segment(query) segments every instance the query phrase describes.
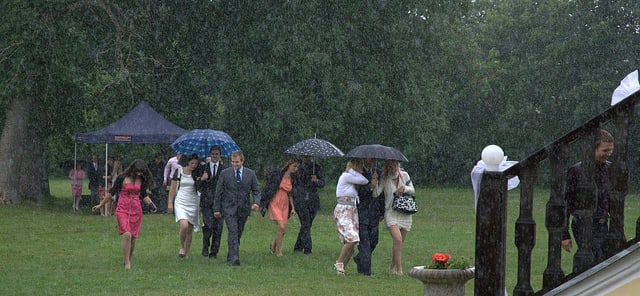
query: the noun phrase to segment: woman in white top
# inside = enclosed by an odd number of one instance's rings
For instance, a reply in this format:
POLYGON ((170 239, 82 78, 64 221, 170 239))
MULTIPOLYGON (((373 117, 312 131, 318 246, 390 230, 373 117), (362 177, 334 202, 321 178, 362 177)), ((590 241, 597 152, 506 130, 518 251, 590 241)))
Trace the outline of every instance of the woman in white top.
POLYGON ((175 212, 175 219, 179 224, 179 235, 180 247, 178 257, 183 258, 188 258, 194 229, 198 230, 200 197, 196 189, 196 182, 203 181, 209 178, 205 171, 200 177, 195 174, 199 164, 198 155, 194 154, 188 157, 188 162, 187 166, 177 169, 173 176, 168 198, 168 213, 175 212))
POLYGON ((374 196, 378 196, 383 192, 385 197, 385 212, 384 216, 385 224, 388 229, 393 241, 392 258, 389 270, 390 274, 399 275, 403 274, 401 259, 403 243, 408 232, 411 228, 412 224, 412 216, 393 209, 392 205, 395 194, 401 195, 406 193, 407 194, 413 195, 415 191, 413 184, 408 173, 401 169, 399 161, 391 160, 387 160, 384 167, 381 182, 378 183, 374 191, 374 196))
POLYGON ((356 205, 358 197, 356 185, 364 185, 370 182, 362 175, 363 165, 362 159, 351 159, 348 163, 345 170, 339 178, 336 190, 337 204, 334 211, 334 219, 340 239, 343 244, 339 257, 334 265, 338 275, 345 275, 344 267, 348 262, 353 254, 355 245, 360 241, 359 234, 358 215, 356 205))

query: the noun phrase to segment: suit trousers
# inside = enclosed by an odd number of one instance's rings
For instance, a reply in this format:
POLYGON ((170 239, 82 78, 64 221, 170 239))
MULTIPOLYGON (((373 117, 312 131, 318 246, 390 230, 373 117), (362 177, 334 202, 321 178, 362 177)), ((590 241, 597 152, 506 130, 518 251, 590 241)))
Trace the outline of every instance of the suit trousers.
POLYGON ((215 218, 213 215, 213 209, 212 205, 208 206, 204 205, 202 208, 203 220, 204 224, 203 229, 203 251, 207 250, 208 255, 213 257, 217 256, 220 247, 221 241, 221 237, 223 229, 224 221, 222 218, 215 218))
POLYGON ((294 251, 304 251, 304 253, 309 254, 312 252, 312 246, 311 229, 312 225, 317 213, 317 206, 310 200, 306 200, 308 201, 296 202, 295 206, 296 208, 296 212, 299 218, 301 226, 297 238, 296 242, 294 246, 294 251))
POLYGON ((371 275, 371 271, 372 253, 375 249, 378 243, 379 239, 379 230, 378 223, 372 224, 364 223, 366 224, 359 224, 359 231, 360 241, 358 245, 358 254, 354 257, 354 261, 357 265, 357 271, 365 275, 371 275))
POLYGON ((227 225, 228 233, 228 246, 227 263, 230 265, 240 265, 239 255, 239 251, 240 241, 248 216, 224 215, 224 220, 227 225))

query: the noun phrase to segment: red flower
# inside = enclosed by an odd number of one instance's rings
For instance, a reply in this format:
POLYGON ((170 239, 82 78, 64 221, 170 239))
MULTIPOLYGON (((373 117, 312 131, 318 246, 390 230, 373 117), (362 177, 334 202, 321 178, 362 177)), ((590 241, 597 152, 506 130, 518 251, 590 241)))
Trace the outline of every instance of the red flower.
POLYGON ((448 261, 451 257, 449 254, 445 253, 435 253, 432 257, 432 263, 433 261, 432 267, 436 269, 447 269, 450 263, 448 261))
POLYGON ((432 256, 432 260, 439 263, 446 264, 448 263, 448 260, 452 257, 448 254, 444 253, 436 253, 432 256))

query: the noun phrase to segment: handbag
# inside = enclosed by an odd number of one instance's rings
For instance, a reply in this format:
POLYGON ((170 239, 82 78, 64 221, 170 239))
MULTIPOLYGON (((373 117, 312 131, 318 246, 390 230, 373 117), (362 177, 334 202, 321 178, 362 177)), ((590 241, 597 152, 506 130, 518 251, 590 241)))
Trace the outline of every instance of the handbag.
MULTIPOLYGON (((407 194, 399 195, 394 193, 394 196, 392 205, 392 209, 396 210, 405 214, 414 214, 417 212, 417 208, 414 196, 407 194)), ((406 182, 406 185, 410 184, 410 180, 406 182)))
POLYGON ((417 212, 417 208, 414 196, 408 195, 400 195, 394 194, 394 197, 392 207, 393 209, 406 214, 414 214, 417 212))

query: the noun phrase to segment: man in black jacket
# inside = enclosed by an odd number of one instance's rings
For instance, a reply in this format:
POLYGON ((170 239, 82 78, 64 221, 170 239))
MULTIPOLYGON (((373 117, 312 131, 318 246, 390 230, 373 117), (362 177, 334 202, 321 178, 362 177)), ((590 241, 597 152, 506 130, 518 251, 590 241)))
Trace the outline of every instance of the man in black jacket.
POLYGON ((99 192, 100 188, 104 182, 102 178, 103 173, 102 171, 103 167, 100 166, 99 161, 97 154, 92 154, 91 159, 91 164, 87 168, 87 174, 89 181, 88 187, 91 193, 91 205, 97 205, 100 199, 99 192))
POLYGON ((202 210, 204 226, 203 227, 203 242, 202 255, 211 259, 215 259, 219 250, 224 221, 222 218, 215 218, 213 215, 213 202, 218 178, 222 170, 226 168, 226 167, 221 160, 221 148, 218 146, 212 146, 210 149, 210 159, 204 164, 204 168, 210 177, 202 184, 201 201, 200 206, 202 210))
POLYGON ((320 202, 318 189, 324 187, 325 182, 321 166, 312 161, 312 156, 302 156, 300 164, 296 174, 296 180, 293 194, 295 208, 301 224, 298 236, 294 247, 294 251, 301 251, 305 254, 312 254, 312 249, 311 228, 316 215, 320 207, 320 202))
MULTIPOLYGON (((566 215, 567 226, 570 225, 575 239, 578 244, 585 241, 583 235, 578 231, 578 227, 584 218, 575 216, 579 195, 580 190, 579 185, 583 182, 587 182, 594 183, 597 193, 595 204, 589 206, 593 209, 592 216, 592 230, 591 245, 595 263, 605 260, 603 247, 605 236, 608 230, 609 210, 609 204, 610 196, 609 192, 608 171, 610 163, 608 159, 612 154, 614 146, 614 138, 606 131, 602 129, 598 131, 598 135, 595 143, 593 180, 580 180, 584 178, 583 170, 584 166, 582 162, 577 163, 568 170, 566 183, 565 198, 567 208, 566 215), (573 218, 569 224, 571 215, 573 218)), ((572 246, 572 240, 568 228, 566 227, 562 234, 562 248, 570 253, 572 246)), ((574 272, 577 268, 574 260, 574 272)))
MULTIPOLYGON (((384 193, 378 197, 373 197, 373 190, 369 184, 358 186, 358 192, 359 202, 357 205, 359 221, 359 231, 360 241, 358 245, 358 254, 353 258, 357 265, 357 271, 367 276, 371 276, 371 269, 372 253, 375 249, 378 243, 379 237, 379 222, 384 216, 384 193)), ((381 170, 373 166, 373 159, 364 159, 364 166, 363 175, 370 183, 373 178, 377 179, 381 174, 381 170)))

